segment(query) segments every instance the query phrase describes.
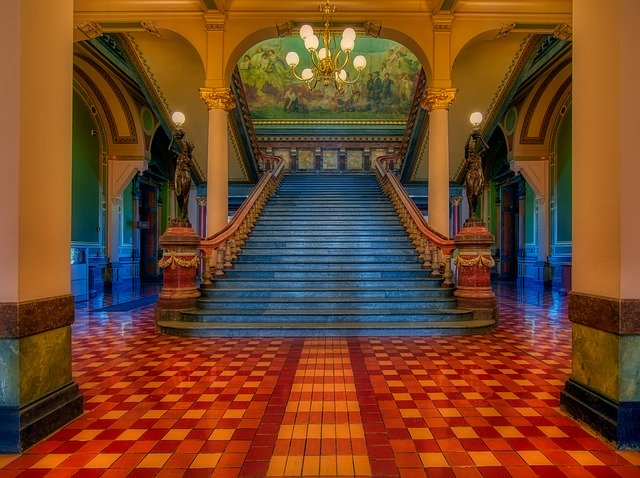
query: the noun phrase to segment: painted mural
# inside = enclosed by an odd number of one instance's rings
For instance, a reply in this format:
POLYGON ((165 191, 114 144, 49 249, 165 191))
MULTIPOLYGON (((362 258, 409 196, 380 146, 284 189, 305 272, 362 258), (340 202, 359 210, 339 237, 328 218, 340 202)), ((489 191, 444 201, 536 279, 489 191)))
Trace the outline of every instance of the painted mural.
MULTIPOLYGON (((311 61, 301 39, 297 36, 266 40, 254 46, 241 57, 238 66, 253 120, 329 120, 338 118, 376 122, 382 120, 406 120, 421 65, 416 57, 407 48, 391 40, 358 37, 352 57, 362 53, 367 59, 367 66, 363 71, 359 81, 351 85, 344 85, 343 91, 337 92, 334 86, 324 87, 319 83, 313 91, 309 90, 305 83, 295 79, 285 61, 286 54, 290 51, 297 51, 301 59, 297 69, 298 74, 305 68, 311 66, 311 61)), ((353 67, 346 70, 355 74, 353 67)))

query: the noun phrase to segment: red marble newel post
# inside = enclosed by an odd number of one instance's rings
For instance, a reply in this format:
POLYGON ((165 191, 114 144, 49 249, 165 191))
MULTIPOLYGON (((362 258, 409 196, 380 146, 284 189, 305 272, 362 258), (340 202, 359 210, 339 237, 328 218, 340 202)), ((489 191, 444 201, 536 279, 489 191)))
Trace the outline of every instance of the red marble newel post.
POLYGON ((490 272, 495 263, 491 255, 490 247, 494 242, 494 238, 490 233, 485 225, 480 221, 469 221, 454 238, 455 245, 459 253, 455 260, 458 272, 458 285, 454 293, 459 307, 474 309, 476 318, 494 318, 497 322, 498 314, 496 299, 490 283, 490 272))
POLYGON ((201 240, 191 227, 182 225, 178 226, 171 225, 161 237, 159 242, 163 249, 163 256, 159 263, 164 272, 163 279, 163 286, 156 307, 156 322, 162 320, 180 320, 180 311, 195 307, 200 293, 196 284, 196 273, 200 261, 197 255, 197 250, 201 240))

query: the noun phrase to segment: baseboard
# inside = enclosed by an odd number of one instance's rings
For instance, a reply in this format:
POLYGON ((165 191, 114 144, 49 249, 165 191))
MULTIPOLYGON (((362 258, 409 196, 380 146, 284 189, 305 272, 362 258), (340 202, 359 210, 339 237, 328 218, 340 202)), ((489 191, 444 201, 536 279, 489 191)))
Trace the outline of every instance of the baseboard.
POLYGON ((79 416, 83 413, 83 398, 76 383, 71 382, 64 386, 27 405, 19 407, 5 406, 0 406, 0 453, 20 453, 79 416))
POLYGON ((561 393, 560 401, 563 408, 574 418, 586 424, 606 439, 616 444, 619 448, 632 449, 640 449, 640 402, 616 402, 571 379, 566 382, 564 389, 561 393))

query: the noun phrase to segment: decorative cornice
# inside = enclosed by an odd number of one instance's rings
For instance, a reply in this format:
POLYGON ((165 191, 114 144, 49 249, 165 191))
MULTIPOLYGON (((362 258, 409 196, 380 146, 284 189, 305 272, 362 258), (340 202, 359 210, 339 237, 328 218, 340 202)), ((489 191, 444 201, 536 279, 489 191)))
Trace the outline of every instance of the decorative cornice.
POLYGON ((512 23, 507 23, 503 24, 496 35, 495 39, 503 38, 504 37, 510 34, 512 30, 516 27, 516 23, 514 22, 510 22, 512 23))
POLYGON ((141 27, 146 31, 152 36, 158 38, 162 38, 162 36, 155 26, 155 22, 151 20, 144 20, 140 22, 141 27))
POLYGON ((552 34, 553 37, 563 41, 572 41, 572 23, 563 23, 558 25, 557 25, 552 34))
POLYGON ((282 38, 283 37, 287 37, 293 35, 294 31, 294 25, 293 21, 289 20, 281 21, 276 22, 276 28, 278 37, 282 38))
POLYGON ((205 102, 208 110, 218 109, 229 111, 237 106, 231 90, 229 87, 215 88, 201 87, 199 91, 201 99, 205 102))
POLYGON ((457 94, 458 90, 457 88, 428 88, 421 101, 421 106, 425 109, 429 111, 440 109, 448 110, 451 104, 454 100, 457 94))
POLYGON ((79 31, 80 30, 87 38, 91 40, 99 37, 104 34, 102 27, 96 22, 92 21, 84 21, 76 25, 79 31))

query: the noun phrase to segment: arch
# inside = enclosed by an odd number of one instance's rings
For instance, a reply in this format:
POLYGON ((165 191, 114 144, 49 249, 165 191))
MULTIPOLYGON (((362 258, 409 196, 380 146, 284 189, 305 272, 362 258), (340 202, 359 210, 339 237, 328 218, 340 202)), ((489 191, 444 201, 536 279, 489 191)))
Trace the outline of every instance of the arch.
MULTIPOLYGON (((257 29, 248 34, 235 43, 231 50, 226 56, 226 63, 224 69, 224 84, 230 84, 232 75, 235 68, 242 55, 253 46, 262 41, 278 37, 277 30, 272 24, 270 26, 257 29)), ((390 28, 385 25, 379 38, 393 40, 410 50, 416 57, 421 64, 429 79, 432 68, 426 48, 418 42, 415 38, 404 32, 398 29, 390 28)))

